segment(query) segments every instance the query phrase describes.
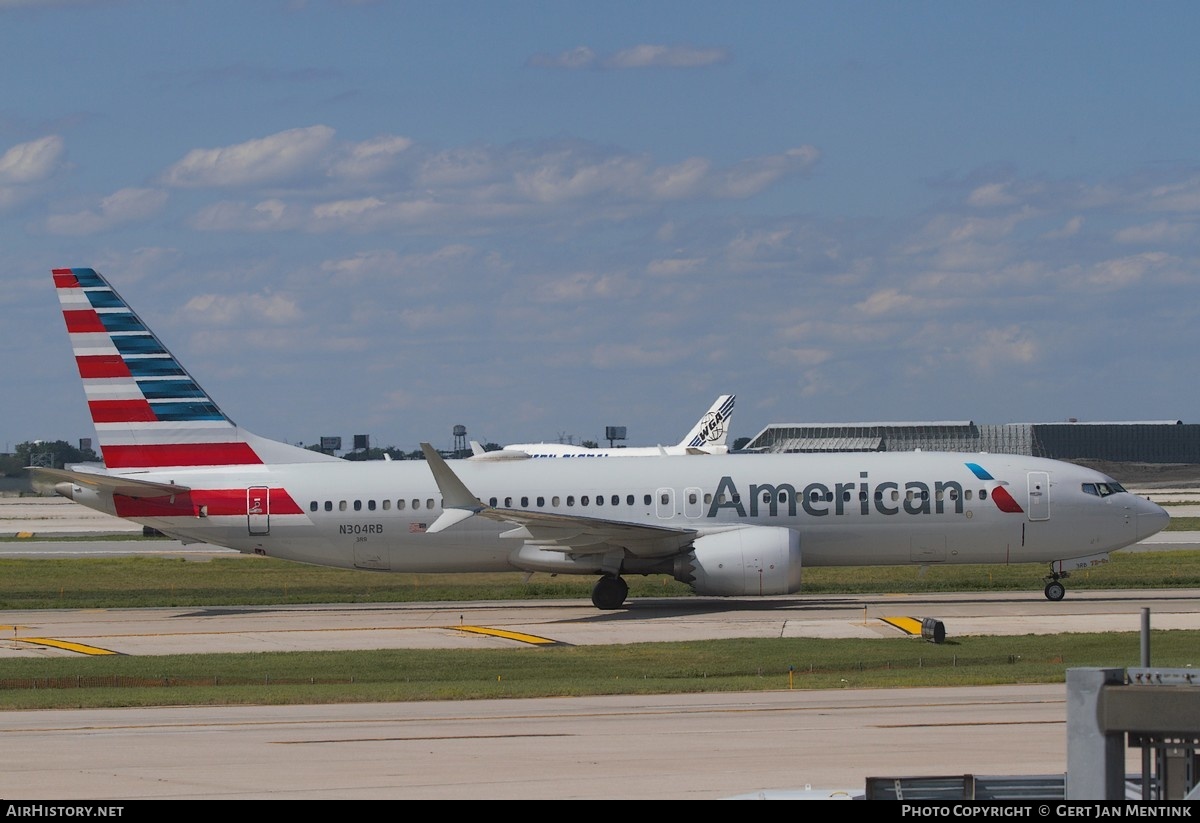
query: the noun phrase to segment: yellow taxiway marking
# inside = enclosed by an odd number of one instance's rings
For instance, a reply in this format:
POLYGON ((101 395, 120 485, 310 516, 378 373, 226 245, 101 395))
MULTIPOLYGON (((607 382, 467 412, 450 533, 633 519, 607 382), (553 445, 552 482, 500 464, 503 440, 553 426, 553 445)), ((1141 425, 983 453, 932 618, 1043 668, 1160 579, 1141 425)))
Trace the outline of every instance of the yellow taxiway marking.
POLYGON ((907 617, 882 617, 881 620, 911 635, 922 635, 922 622, 913 618, 907 617))
POLYGON ((13 638, 21 642, 62 649, 88 655, 115 655, 120 653, 98 647, 46 638, 23 637, 25 638, 13 638))
POLYGON ((459 625, 450 628, 462 631, 504 638, 537 645, 557 644, 557 641, 537 636, 486 627, 477 626, 459 625))

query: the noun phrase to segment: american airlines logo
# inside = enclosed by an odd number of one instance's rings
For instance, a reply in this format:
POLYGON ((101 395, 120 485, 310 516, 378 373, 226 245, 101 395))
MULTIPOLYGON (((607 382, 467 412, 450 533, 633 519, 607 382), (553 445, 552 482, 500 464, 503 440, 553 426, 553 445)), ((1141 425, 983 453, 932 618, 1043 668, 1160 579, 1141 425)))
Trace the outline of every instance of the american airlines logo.
MULTIPOLYGON (((830 483, 811 482, 799 490, 792 484, 751 483, 748 487, 748 495, 743 496, 731 477, 725 475, 718 484, 706 516, 714 519, 722 510, 731 509, 739 518, 766 516, 796 516, 800 510, 812 517, 856 515, 922 515, 964 512, 964 489, 961 482, 953 480, 935 481, 931 484, 923 481, 871 483, 867 471, 862 471, 858 481, 830 483)), ((990 489, 993 502, 1002 512, 1023 513, 1023 509, 1001 484, 990 489)), ((994 480, 991 475, 974 464, 968 464, 981 480, 994 480)))

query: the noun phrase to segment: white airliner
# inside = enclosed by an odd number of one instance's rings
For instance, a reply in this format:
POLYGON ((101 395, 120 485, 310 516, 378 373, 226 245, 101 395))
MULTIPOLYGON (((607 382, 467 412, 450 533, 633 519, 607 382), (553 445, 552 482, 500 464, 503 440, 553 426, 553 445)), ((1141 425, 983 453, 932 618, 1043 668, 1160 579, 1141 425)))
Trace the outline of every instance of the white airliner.
POLYGON ((730 421, 736 395, 721 395, 679 443, 673 446, 602 448, 592 448, 574 444, 542 443, 510 444, 499 450, 486 451, 477 441, 471 441, 474 460, 520 459, 524 457, 549 458, 642 457, 646 456, 724 454, 729 452, 727 441, 730 421))
POLYGON ((1128 492, 1105 474, 1068 463, 1017 455, 926 452, 716 455, 704 460, 655 455, 635 460, 446 460, 424 442, 426 460, 353 462, 258 436, 238 426, 221 410, 101 275, 89 268, 54 269, 52 275, 106 465, 32 470, 35 481, 81 504, 151 527, 186 543, 203 542, 259 555, 331 567, 400 572, 537 572, 599 576, 591 597, 597 609, 620 609, 629 594, 623 575, 670 575, 704 596, 780 596, 800 591, 802 566, 837 566, 1048 563, 1047 598, 1063 598, 1061 579, 1163 529, 1170 518, 1160 506, 1128 492))

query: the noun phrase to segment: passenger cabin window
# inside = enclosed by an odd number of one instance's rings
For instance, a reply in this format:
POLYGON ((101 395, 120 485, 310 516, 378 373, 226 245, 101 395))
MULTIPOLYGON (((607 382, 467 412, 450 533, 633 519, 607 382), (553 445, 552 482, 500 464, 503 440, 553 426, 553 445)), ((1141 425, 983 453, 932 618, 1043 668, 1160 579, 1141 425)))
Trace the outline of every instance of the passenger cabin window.
POLYGON ((314 512, 318 511, 318 501, 310 501, 310 511, 314 512))
POLYGON ((324 509, 328 512, 332 511, 333 507, 332 502, 327 500, 324 504, 324 509))

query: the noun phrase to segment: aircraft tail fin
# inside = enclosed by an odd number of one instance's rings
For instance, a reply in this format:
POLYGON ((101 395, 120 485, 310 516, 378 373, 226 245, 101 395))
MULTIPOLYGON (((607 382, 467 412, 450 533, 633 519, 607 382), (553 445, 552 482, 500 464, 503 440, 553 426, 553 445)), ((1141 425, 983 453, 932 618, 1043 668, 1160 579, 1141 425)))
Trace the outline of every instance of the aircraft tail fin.
POLYGON ((678 445, 685 448, 708 451, 721 450, 726 444, 730 420, 735 401, 735 395, 721 395, 678 445))
POLYGON ((105 465, 109 469, 119 469, 313 462, 336 460, 340 458, 254 435, 234 424, 104 278, 92 268, 60 268, 51 271, 105 465))

